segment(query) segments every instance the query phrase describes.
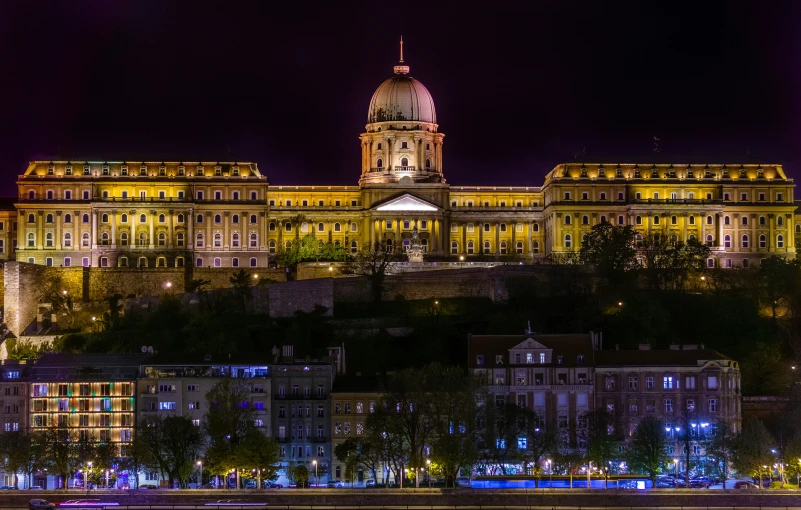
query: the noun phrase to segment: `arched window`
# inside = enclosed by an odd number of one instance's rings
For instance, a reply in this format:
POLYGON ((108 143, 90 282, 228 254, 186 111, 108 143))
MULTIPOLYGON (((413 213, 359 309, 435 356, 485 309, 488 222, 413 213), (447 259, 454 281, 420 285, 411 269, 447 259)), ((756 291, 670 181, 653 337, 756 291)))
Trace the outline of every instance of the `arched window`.
POLYGON ((107 232, 103 232, 101 235, 101 244, 104 245, 108 245, 109 243, 109 235, 107 232))
POLYGON ((90 244, 90 234, 88 233, 83 233, 82 236, 82 246, 84 247, 88 247, 90 244))
POLYGON ((239 200, 240 196, 240 195, 239 191, 233 191, 232 194, 232 200, 239 200))
POLYGON ((570 215, 565 215, 564 220, 564 224, 566 225, 570 225, 572 220, 570 215))
POLYGON ((71 233, 65 233, 63 239, 63 243, 64 247, 71 247, 72 245, 72 238, 71 233))
POLYGON ((255 225, 257 222, 257 215, 253 214, 251 215, 250 216, 250 223, 251 225, 255 225))
POLYGON ((708 225, 712 225, 713 223, 713 217, 710 215, 709 214, 706 218, 706 224, 708 225))
POLYGON ((749 246, 749 237, 747 234, 743 234, 745 235, 742 235, 741 244, 742 248, 748 248, 749 246))
POLYGON ((89 223, 90 219, 89 218, 89 214, 83 214, 82 217, 82 223, 89 223))
POLYGON ((139 219, 140 223, 145 223, 147 222, 147 218, 145 214, 140 214, 140 218, 139 219))
POLYGON ((353 240, 354 241, 351 241, 350 247, 351 253, 357 253, 358 251, 358 245, 357 241, 353 240))
POLYGON ((223 222, 221 220, 222 218, 220 214, 216 214, 214 217, 214 222, 215 224, 219 224, 223 222))
POLYGON ((642 247, 643 245, 643 238, 642 234, 636 234, 635 239, 635 243, 637 247, 642 247))
POLYGON ((203 223, 203 215, 201 214, 197 214, 196 219, 196 223, 201 224, 203 223))
POLYGON ((641 225, 642 223, 642 217, 640 216, 636 216, 635 219, 635 224, 637 225, 641 225))
POLYGON ((784 248, 784 239, 783 235, 779 234, 778 236, 777 234, 777 248, 784 248))
POLYGON ((505 232, 507 231, 507 227, 506 224, 502 223, 501 225, 500 223, 500 232, 505 232))
POLYGON ((800 234, 801 234, 801 224, 796 224, 795 227, 795 233, 800 234))
POLYGON ((233 258, 232 259, 232 267, 239 267, 239 259, 235 257, 233 258))
POLYGON ((659 225, 660 223, 660 216, 656 215, 658 216, 654 216, 653 220, 653 224, 655 225, 659 225))
POLYGON ((582 235, 582 245, 586 243, 588 239, 588 233, 587 235, 586 233, 582 235))
POLYGON ((146 233, 142 231, 139 235, 139 246, 143 247, 147 246, 148 242, 148 238, 146 233))
POLYGON ((730 225, 730 217, 728 216, 724 216, 724 225, 730 225))
POLYGON ((233 216, 232 214, 232 224, 239 224, 239 216, 238 214, 234 214, 233 216))
POLYGON ((184 267, 185 263, 185 261, 184 257, 177 257, 175 260, 176 267, 184 267))
POLYGON ((45 236, 45 246, 48 247, 52 247, 53 245, 53 234, 48 232, 45 236))
POLYGON ((572 238, 571 234, 565 234, 564 239, 564 247, 567 248, 572 248, 572 238))
POLYGON ((729 234, 725 234, 727 235, 724 235, 724 248, 731 248, 731 237, 729 234))
POLYGON ((484 223, 483 226, 483 231, 486 232, 490 232, 490 224, 488 223, 484 223))
POLYGON ((689 234, 688 239, 689 240, 696 240, 696 236, 693 234, 689 234))
POLYGON ((505 241, 501 241, 500 246, 500 253, 503 254, 507 254, 507 244, 505 241))
POLYGON ((430 169, 431 167, 431 160, 427 158, 425 161, 425 167, 426 169, 430 169))
POLYGON ((64 216, 64 223, 67 224, 71 224, 72 222, 72 215, 68 213, 67 212, 64 216))
POLYGON ((217 248, 221 247, 222 245, 222 234, 220 233, 215 233, 213 237, 213 246, 217 248))
POLYGON ((350 231, 353 232, 357 232, 358 226, 356 222, 351 222, 350 227, 350 231))
MULTIPOLYGON (((47 214, 46 217, 46 223, 53 223, 54 216, 52 215, 54 214, 47 214)), ((107 215, 106 216, 107 218, 107 215)))
POLYGON ((128 258, 124 256, 123 256, 118 259, 118 263, 119 267, 128 267, 128 258))
POLYGON ((204 235, 201 231, 196 234, 196 246, 202 248, 204 245, 204 235))
POLYGON ((166 221, 166 217, 164 214, 160 214, 158 218, 158 222, 161 223, 165 223, 166 221))
POLYGON ((306 233, 309 231, 309 227, 308 223, 304 222, 302 224, 301 222, 300 230, 302 233, 306 233))
POLYGON ((713 246, 714 241, 713 240, 713 236, 710 234, 709 233, 706 237, 706 242, 707 246, 713 246))
POLYGON ((376 167, 379 168, 383 168, 383 162, 382 158, 378 158, 376 162, 376 167))
POLYGON ((120 235, 120 244, 123 246, 127 246, 128 244, 128 235, 126 232, 122 232, 120 235))
POLYGON ((317 226, 317 231, 319 232, 323 232, 325 231, 325 227, 324 223, 320 222, 317 226))
POLYGON ((217 257, 215 257, 213 261, 214 268, 215 267, 221 267, 221 258, 217 257))
POLYGON ((275 253, 276 249, 276 244, 274 240, 270 240, 269 243, 269 252, 271 253, 275 253))
POLYGON ((428 244, 428 239, 425 239, 425 238, 420 241, 423 252, 427 252, 428 244))
POLYGON ((783 226, 784 218, 783 216, 779 215, 777 217, 777 226, 783 226))
POLYGON ((231 243, 232 247, 237 249, 240 245, 240 238, 239 234, 235 232, 235 233, 232 234, 231 243))
POLYGON ((689 224, 691 225, 695 225, 695 217, 691 215, 689 217, 689 224))
POLYGON ((258 237, 256 233, 251 233, 250 235, 249 242, 250 248, 257 248, 258 246, 258 237))
MULTIPOLYGON (((744 225, 748 225, 748 216, 744 214, 741 218, 741 224, 744 225)), ((796 227, 800 227, 801 227, 801 225, 800 225, 796 227)), ((797 232, 799 229, 797 228, 797 232)))
POLYGON ((484 241, 483 246, 483 253, 486 254, 490 254, 491 252, 491 243, 488 241, 484 241))
POLYGON ((250 267, 257 267, 257 258, 255 257, 251 257, 250 260, 250 267))
POLYGON ((31 224, 35 223, 35 215, 33 214, 29 214, 28 217, 28 223, 31 224))
POLYGON ((269 231, 272 232, 276 230, 276 225, 274 222, 270 222, 268 228, 269 231))
POLYGON ((27 234, 27 247, 35 247, 35 235, 33 232, 27 234))
POLYGON ((677 216, 673 215, 675 216, 671 216, 671 224, 673 225, 677 225, 677 216))
POLYGON ((334 232, 341 232, 341 224, 339 223, 335 223, 334 226, 334 232))
POLYGON ((341 242, 339 240, 335 240, 334 242, 334 246, 337 248, 339 248, 341 246, 341 242))
POLYGON ((516 244, 516 250, 517 254, 523 254, 523 243, 520 241, 519 240, 516 244))
POLYGON ((538 254, 539 252, 539 243, 538 241, 534 241, 532 244, 532 247, 533 253, 538 254))
POLYGON ((676 234, 672 234, 670 239, 671 241, 671 243, 676 244, 678 241, 678 235, 676 234))
POLYGON ((474 245, 473 241, 468 241, 467 246, 467 253, 469 254, 473 254, 474 252, 474 245))
POLYGON ((182 247, 184 246, 184 233, 179 231, 176 235, 176 240, 177 246, 182 247))
POLYGON ((28 199, 31 200, 35 200, 36 194, 34 190, 29 190, 28 193, 28 199))
POLYGON ((403 167, 407 167, 408 165, 408 158, 404 157, 405 158, 401 158, 401 166, 403 167))
POLYGON ((286 232, 291 232, 292 230, 292 226, 290 222, 286 222, 284 227, 286 232))
POLYGON ((759 248, 766 248, 766 236, 763 234, 759 236, 759 248))
POLYGON ((101 215, 101 222, 104 223, 108 223, 109 221, 109 215, 105 213, 101 215))
POLYGON ((524 227, 523 224, 519 223, 518 222, 515 226, 516 232, 521 233, 524 231, 524 227))
POLYGON ((122 214, 121 215, 121 223, 128 223, 128 214, 124 213, 122 214))
POLYGON ((583 215, 582 218, 582 224, 585 225, 589 225, 589 216, 587 215, 583 215))
POLYGON ((184 223, 185 219, 185 218, 184 214, 178 214, 176 219, 177 223, 182 224, 184 223))
POLYGON ((162 232, 158 234, 158 245, 161 246, 165 246, 166 244, 166 234, 163 232, 162 232))
POLYGON ((166 267, 166 258, 164 257, 158 257, 156 267, 166 267))
POLYGON ((138 260, 138 267, 147 267, 147 258, 145 257, 140 257, 138 260))
POLYGON ((386 239, 385 242, 385 248, 387 252, 392 252, 393 250, 393 240, 391 239, 386 239))
POLYGON ((540 228, 538 223, 534 223, 533 226, 533 232, 539 232, 540 228))
POLYGON ((451 254, 458 254, 458 242, 456 241, 452 241, 451 244, 451 254))
POLYGON ((600 223, 602 224, 606 224, 607 222, 607 217, 604 215, 603 214, 600 218, 600 223))

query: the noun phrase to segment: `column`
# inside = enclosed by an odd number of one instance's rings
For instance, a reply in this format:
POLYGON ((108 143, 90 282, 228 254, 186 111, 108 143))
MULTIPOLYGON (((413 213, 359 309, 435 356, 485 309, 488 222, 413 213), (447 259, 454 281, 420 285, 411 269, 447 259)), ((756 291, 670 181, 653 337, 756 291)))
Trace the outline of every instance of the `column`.
POLYGON ((686 212, 682 214, 682 240, 686 245, 688 236, 687 235, 687 229, 688 215, 686 212))
MULTIPOLYGON (((229 229, 229 220, 230 212, 226 210, 223 214, 224 228, 222 248, 227 250, 230 246, 229 229)), ((246 241, 249 247, 249 239, 246 239, 246 241)), ((244 240, 240 238, 240 244, 244 240)))
POLYGON ((112 209, 111 214, 111 245, 112 249, 116 247, 116 238, 117 240, 116 231, 116 217, 117 211, 112 209))
POLYGON ((61 250, 62 246, 61 231, 62 212, 58 210, 55 214, 55 226, 56 230, 55 235, 55 242, 54 244, 57 250, 61 250))
POLYGON ((385 165, 391 174, 393 170, 392 165, 393 149, 392 145, 392 141, 388 136, 385 141, 387 148, 386 154, 387 154, 385 165))
POLYGON ((441 233, 439 226, 439 222, 437 219, 431 220, 431 253, 438 253, 440 246, 439 238, 441 233))
POLYGON ((756 214, 750 214, 749 220, 751 233, 750 236, 750 250, 748 251, 758 252, 759 248, 759 241, 756 229, 756 225, 757 219, 756 214))
POLYGON ((496 256, 501 254, 500 253, 500 236, 499 238, 500 231, 499 222, 496 221, 495 226, 495 252, 496 256))
POLYGON ((739 221, 740 221, 738 212, 731 215, 732 217, 733 227, 734 231, 733 235, 732 244, 733 251, 737 252, 741 251, 741 240, 739 234, 739 221))
POLYGON ((174 234, 175 236, 174 227, 174 218, 175 210, 168 210, 169 217, 168 232, 168 248, 173 250, 174 244, 174 234))
POLYGON ((92 244, 92 250, 97 249, 97 210, 91 210, 92 218, 92 230, 91 234, 92 244))
POLYGON ((716 226, 716 246, 721 247, 723 246, 722 237, 722 212, 718 212, 715 216, 716 226))
MULTIPOLYGON (((188 213, 188 226, 187 235, 188 239, 186 241, 186 248, 191 247, 193 251, 195 244, 194 233, 194 223, 195 219, 194 214, 194 210, 190 210, 188 213)), ((194 263, 192 260, 192 264, 194 263)))
POLYGON ((417 170, 419 171, 424 169, 424 144, 422 139, 417 139, 417 170))
POLYGON ((74 211, 72 226, 71 225, 72 239, 72 250, 77 250, 80 248, 80 244, 81 240, 79 239, 80 235, 80 231, 78 226, 81 218, 79 211, 74 211))
POLYGON ((512 253, 516 253, 516 227, 517 223, 516 221, 511 224, 511 247, 512 253))
POLYGON ((460 226, 461 230, 462 238, 461 249, 461 253, 466 254, 467 252, 466 226, 466 222, 462 221, 459 226, 460 226))
POLYGON ((768 214, 768 220, 769 230, 767 247, 771 253, 772 251, 773 253, 775 244, 774 239, 774 228, 775 214, 768 214))
MULTIPOLYGON (((213 214, 209 211, 205 211, 206 227, 206 232, 205 236, 206 236, 204 245, 204 249, 208 250, 211 247, 213 247, 213 242, 211 224, 213 220, 213 214)), ((281 230, 283 233, 283 225, 281 225, 281 230)))
POLYGON ((153 249, 155 247, 154 240, 155 223, 156 215, 156 210, 149 210, 150 217, 149 226, 149 248, 153 249))
POLYGON ((476 226, 477 225, 479 233, 478 245, 477 249, 477 253, 482 254, 483 254, 483 223, 481 222, 477 222, 476 226))
POLYGON ((442 222, 442 227, 443 251, 445 255, 450 254, 451 250, 451 224, 449 215, 444 215, 442 222))
POLYGON ((551 251, 555 251, 556 246, 563 247, 563 241, 560 230, 560 226, 562 217, 562 213, 557 213, 552 217, 553 227, 553 240, 552 244, 551 251))
POLYGON ((262 211, 258 213, 259 227, 259 240, 260 249, 264 250, 268 250, 267 228, 268 220, 267 222, 266 212, 262 211))
POLYGON ((533 228, 531 222, 526 222, 526 228, 527 242, 528 252, 530 256, 534 256, 533 249, 533 244, 532 240, 533 234, 533 228))

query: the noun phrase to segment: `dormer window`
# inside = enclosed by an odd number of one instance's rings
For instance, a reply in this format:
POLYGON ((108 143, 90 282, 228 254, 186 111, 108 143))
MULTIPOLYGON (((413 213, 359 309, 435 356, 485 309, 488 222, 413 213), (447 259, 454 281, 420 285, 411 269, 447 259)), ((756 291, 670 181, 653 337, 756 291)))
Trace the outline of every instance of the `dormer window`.
POLYGON ((521 355, 520 353, 516 353, 515 356, 515 362, 516 364, 520 364, 521 362, 521 355))
POLYGON ((238 166, 234 166, 233 168, 232 166, 232 175, 235 176, 239 176, 239 168, 238 166))
POLYGON ((577 358, 577 364, 579 365, 583 365, 584 363, 584 356, 582 355, 578 355, 577 358))
POLYGON ((128 174, 128 168, 126 165, 122 165, 120 169, 120 174, 123 176, 127 176, 128 174))
POLYGON ((496 365, 502 365, 504 364, 503 359, 503 355, 496 355, 495 361, 496 365))
POLYGON ((146 165, 142 165, 140 168, 140 176, 147 176, 147 167, 146 165))
POLYGON ((180 176, 184 176, 185 174, 185 168, 183 165, 179 165, 177 169, 177 175, 180 176))
POLYGON ((51 163, 48 167, 47 175, 54 175, 54 165, 52 164, 51 163))
POLYGON ((216 166, 215 169, 215 176, 220 176, 222 175, 222 171, 220 166, 216 166))
POLYGON ((203 166, 199 165, 196 168, 196 176, 203 176, 204 174, 203 166))
POLYGON ((477 355, 476 358, 476 365, 479 366, 483 366, 484 362, 484 356, 482 355, 477 355))
POLYGON ((533 363, 533 354, 531 353, 526 353, 526 363, 529 364, 533 363))
POLYGON ((545 353, 539 353, 539 363, 541 364, 545 364, 546 362, 546 360, 545 353))
POLYGON ((89 165, 86 165, 84 166, 83 175, 90 175, 90 167, 89 165))
POLYGON ((564 363, 564 356, 557 356, 557 364, 559 365, 563 365, 564 363))
POLYGON ((67 165, 65 168, 65 175, 70 176, 72 175, 72 167, 71 165, 67 165))
POLYGON ((159 176, 166 176, 166 167, 163 165, 162 164, 159 168, 159 176))

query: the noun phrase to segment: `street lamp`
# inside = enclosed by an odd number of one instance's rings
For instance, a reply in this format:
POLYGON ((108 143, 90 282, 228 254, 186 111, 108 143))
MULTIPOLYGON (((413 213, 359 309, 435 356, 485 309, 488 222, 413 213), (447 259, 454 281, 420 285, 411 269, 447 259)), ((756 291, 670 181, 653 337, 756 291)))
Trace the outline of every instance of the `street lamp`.
POLYGON ((316 486, 319 486, 319 481, 317 465, 317 461, 313 459, 312 463, 314 467, 315 471, 316 486))
POLYGON ((88 461, 87 464, 87 473, 85 478, 85 482, 87 490, 87 495, 89 494, 90 490, 89 478, 91 471, 92 465, 92 461, 88 461))
POLYGON ((792 373, 792 379, 793 387, 795 384, 795 373, 796 367, 794 364, 792 367, 791 365, 792 373))
POLYGON ((674 467, 674 468, 676 476, 678 476, 678 459, 676 458, 673 459, 674 467))
POLYGON ((202 461, 197 461, 197 465, 199 466, 200 470, 200 475, 198 484, 198 488, 201 488, 202 484, 202 461))
POLYGON ((553 488, 552 485, 552 463, 551 459, 546 459, 547 465, 548 463, 549 475, 549 488, 553 488))
POLYGON ((429 481, 429 488, 431 488, 431 478, 432 476, 430 467, 431 463, 430 459, 427 459, 426 461, 429 472, 428 471, 429 481))

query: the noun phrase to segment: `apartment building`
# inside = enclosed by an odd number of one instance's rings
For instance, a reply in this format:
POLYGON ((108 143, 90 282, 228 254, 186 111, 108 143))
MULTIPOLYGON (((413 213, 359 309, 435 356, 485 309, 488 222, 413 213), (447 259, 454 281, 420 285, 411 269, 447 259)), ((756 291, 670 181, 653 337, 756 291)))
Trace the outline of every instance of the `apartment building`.
MULTIPOLYGON (((337 376, 331 394, 331 404, 330 413, 332 437, 332 464, 331 477, 335 480, 345 480, 345 463, 343 459, 337 458, 334 452, 337 446, 350 439, 358 440, 364 436, 368 419, 378 403, 382 395, 382 384, 377 376, 337 376)), ((355 483, 362 483, 372 477, 372 473, 365 473, 359 466, 355 479, 355 483)))

